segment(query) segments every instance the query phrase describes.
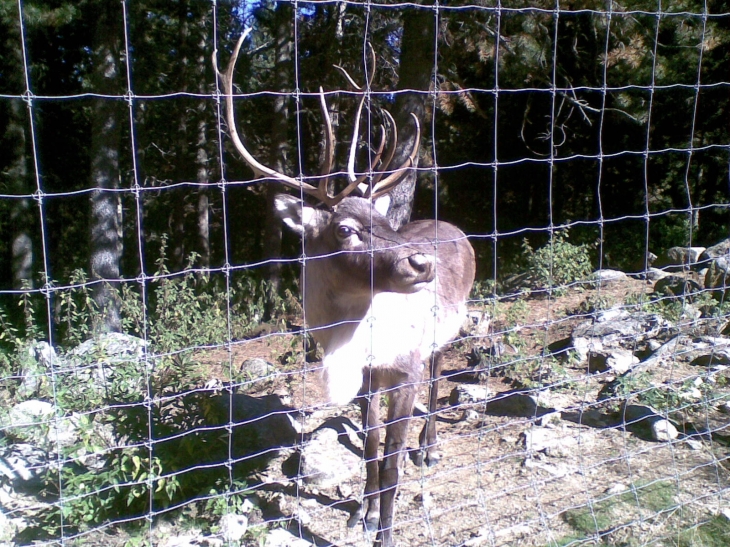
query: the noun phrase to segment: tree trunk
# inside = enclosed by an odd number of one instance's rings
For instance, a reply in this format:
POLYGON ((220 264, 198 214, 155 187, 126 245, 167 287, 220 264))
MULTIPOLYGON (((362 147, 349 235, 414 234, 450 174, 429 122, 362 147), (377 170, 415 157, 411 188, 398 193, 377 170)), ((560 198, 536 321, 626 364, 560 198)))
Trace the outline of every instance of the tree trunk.
MULTIPOLYGON (((90 246, 91 279, 103 281, 94 286, 94 299, 102 315, 102 320, 94 327, 97 332, 121 332, 121 324, 119 304, 116 290, 121 254, 119 199, 115 191, 119 186, 120 113, 117 101, 102 98, 95 101, 93 107, 91 130, 91 184, 94 189, 91 195, 90 246)), ((99 5, 99 12, 96 20, 95 43, 93 54, 94 67, 93 72, 94 92, 104 94, 120 94, 119 81, 119 59, 121 26, 122 16, 117 2, 105 1, 99 5)))
MULTIPOLYGON (((15 290, 25 286, 32 286, 32 278, 34 258, 34 248, 32 235, 33 217, 32 211, 33 202, 30 197, 11 200, 10 211, 10 227, 12 231, 11 253, 12 285, 15 290)), ((8 122, 2 139, 9 144, 10 156, 7 171, 7 178, 11 192, 16 195, 31 195, 34 190, 28 170, 27 132, 29 111, 27 117, 22 101, 14 99, 9 101, 8 122)), ((17 25, 11 25, 4 42, 13 66, 5 75, 10 80, 8 86, 18 95, 25 91, 26 84, 24 79, 25 69, 23 62, 20 29, 17 25)))
MULTIPOLYGON (((395 119, 398 126, 398 145, 392 165, 400 165, 413 147, 415 138, 415 129, 410 114, 415 114, 423 130, 427 127, 425 118, 427 93, 430 87, 434 60, 435 34, 435 20, 433 12, 426 10, 405 10, 403 17, 403 34, 401 42, 398 89, 413 89, 422 93, 408 93, 398 94, 395 103, 395 119)), ((398 229, 410 220, 417 176, 416 170, 411 170, 401 183, 390 192, 391 204, 387 216, 393 228, 398 229)))
MULTIPOLYGON (((14 289, 19 289, 25 286, 32 286, 32 272, 34 260, 34 246, 31 234, 33 221, 32 206, 32 199, 28 198, 12 199, 10 214, 10 223, 12 231, 12 283, 14 289)), ((7 175, 14 195, 32 195, 32 187, 27 168, 26 135, 22 103, 18 100, 11 100, 10 105, 9 119, 5 137, 11 145, 11 152, 12 156, 7 175)))
MULTIPOLYGON (((201 100, 196 111, 197 119, 196 166, 196 181, 202 185, 198 188, 197 211, 197 250, 200 255, 200 266, 206 269, 210 267, 211 260, 210 239, 210 205, 207 187, 211 179, 210 164, 210 156, 208 152, 208 133, 209 129, 207 116, 208 112, 208 101, 201 100)), ((209 22, 206 17, 207 9, 201 9, 197 17, 197 61, 195 65, 195 83, 198 93, 204 94, 208 91, 207 86, 205 67, 209 65, 209 60, 206 48, 209 42, 209 22)))
MULTIPOLYGON (((282 2, 276 6, 275 21, 275 90, 282 91, 289 89, 291 81, 292 45, 292 11, 289 4, 282 2)), ((288 167, 287 162, 290 152, 288 139, 289 97, 285 95, 277 95, 274 101, 274 116, 271 139, 271 162, 273 169, 282 172, 286 172, 288 167)), ((266 184, 265 188, 266 198, 266 215, 263 240, 264 250, 264 256, 268 259, 278 259, 281 255, 282 233, 281 221, 274 211, 274 196, 281 190, 274 184, 266 184)), ((278 294, 281 278, 281 264, 275 260, 267 266, 267 275, 271 285, 272 297, 278 294)))

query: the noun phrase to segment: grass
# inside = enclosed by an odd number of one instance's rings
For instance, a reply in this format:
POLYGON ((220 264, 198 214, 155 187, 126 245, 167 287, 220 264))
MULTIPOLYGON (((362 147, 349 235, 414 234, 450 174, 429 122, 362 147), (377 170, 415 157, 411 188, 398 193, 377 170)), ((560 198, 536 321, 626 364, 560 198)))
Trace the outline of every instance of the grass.
MULTIPOLYGON (((591 507, 585 506, 563 513, 563 519, 573 531, 552 543, 550 547, 589 544, 637 546, 646 544, 644 533, 646 523, 658 518, 672 522, 671 526, 662 526, 665 535, 668 529, 675 529, 675 534, 666 535, 658 545, 677 547, 726 547, 730 541, 730 520, 719 514, 697 524, 696 514, 690 518, 686 510, 673 512, 676 505, 674 484, 668 481, 661 481, 637 486, 621 494, 593 503, 591 507)), ((656 528, 649 526, 648 528, 656 533, 656 528)), ((659 540, 659 537, 652 536, 651 540, 659 540)))

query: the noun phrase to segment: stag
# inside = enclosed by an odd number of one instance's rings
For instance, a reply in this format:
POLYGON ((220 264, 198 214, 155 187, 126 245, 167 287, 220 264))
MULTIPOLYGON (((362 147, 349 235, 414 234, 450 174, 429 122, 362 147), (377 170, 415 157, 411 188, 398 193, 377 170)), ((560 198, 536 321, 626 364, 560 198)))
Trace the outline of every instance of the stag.
MULTIPOLYGON (((322 88, 319 94, 324 121, 325 149, 321 178, 316 186, 272 169, 255 159, 237 133, 233 100, 233 71, 246 33, 238 41, 224 73, 215 68, 224 92, 227 124, 235 147, 257 176, 273 179, 319 200, 326 208, 315 208, 288 194, 278 194, 274 204, 281 219, 304 239, 305 262, 302 273, 303 300, 306 323, 323 349, 323 382, 331 402, 344 405, 357 398, 360 405, 365 436, 366 482, 362 507, 349 521, 350 526, 361 520, 368 531, 377 531, 376 539, 384 547, 393 545, 394 500, 399 480, 399 468, 405 452, 409 423, 426 363, 430 370, 429 414, 420 436, 419 459, 430 466, 438 462, 435 414, 438 394, 437 383, 441 370, 441 349, 457 334, 465 316, 466 301, 475 276, 475 253, 463 232, 449 223, 432 220, 415 221, 394 231, 384 215, 388 192, 401 182, 417 158, 420 132, 417 118, 412 115, 416 130, 415 144, 403 163, 391 169, 397 129, 391 114, 383 112, 393 136, 386 151, 386 127, 381 127, 381 140, 369 163, 375 169, 369 176, 356 173, 354 167, 364 93, 357 108, 344 188, 337 194, 330 192, 334 158, 335 140, 322 88), (381 427, 379 393, 387 393, 388 403, 383 460, 378 457, 381 427), (357 190, 361 197, 350 195, 357 190)), ((374 71, 375 55, 370 49, 371 77, 374 71)), ((353 87, 360 88, 344 70, 340 69, 353 87)))

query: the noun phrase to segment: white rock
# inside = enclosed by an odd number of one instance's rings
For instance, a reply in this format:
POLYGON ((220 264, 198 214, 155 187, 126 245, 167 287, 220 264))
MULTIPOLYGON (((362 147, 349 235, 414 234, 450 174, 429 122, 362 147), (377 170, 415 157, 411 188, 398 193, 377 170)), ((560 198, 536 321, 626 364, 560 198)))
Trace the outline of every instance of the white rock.
POLYGON ((611 495, 616 495, 624 492, 628 490, 628 488, 625 484, 621 483, 616 483, 610 487, 605 490, 605 493, 611 495))
POLYGON ((270 531, 267 535, 265 543, 266 547, 313 547, 314 544, 302 538, 295 536, 287 530, 279 528, 270 531))
POLYGON ((27 400, 16 405, 10 410, 9 417, 10 427, 19 427, 36 424, 37 423, 52 420, 55 414, 54 406, 50 403, 38 400, 27 400))
POLYGON ((220 521, 219 525, 221 533, 226 542, 239 542, 242 540, 248 529, 248 517, 245 515, 240 515, 231 513, 223 516, 220 521))
POLYGON ((453 406, 483 402, 495 394, 486 385, 472 384, 460 384, 453 389, 449 397, 449 403, 453 406))
POLYGON ((197 530, 192 530, 187 533, 175 536, 167 537, 159 543, 160 547, 199 547, 202 539, 202 533, 197 530))
POLYGON ((627 275, 623 272, 618 270, 604 269, 594 271, 593 275, 593 279, 598 282, 604 285, 609 283, 621 281, 627 278, 627 275))
POLYGON ((687 438, 689 439, 685 439, 685 443, 693 450, 701 450, 703 446, 701 441, 695 439, 687 438))
POLYGON ((652 421, 651 428, 653 438, 658 441, 668 441, 676 439, 678 436, 678 432, 674 425, 667 420, 661 419, 653 422, 652 421))
MULTIPOLYGON (((300 451, 300 472, 305 483, 322 487, 328 487, 335 486, 351 478, 360 471, 361 459, 340 442, 338 431, 330 427, 323 427, 313 433, 309 441, 304 444, 300 451)), ((345 441, 350 442, 349 434, 344 433, 345 441)))
POLYGON ((571 436, 561 436, 558 430, 539 427, 532 427, 523 432, 525 443, 525 447, 528 452, 546 452, 548 455, 561 457, 566 456, 569 448, 577 444, 577 439, 571 436))
POLYGON ((6 516, 4 512, 0 510, 0 545, 12 545, 11 542, 16 533, 16 528, 12 521, 6 516))
POLYGON ((480 414, 475 410, 471 408, 464 410, 462 414, 461 420, 469 422, 477 422, 480 418, 480 414))

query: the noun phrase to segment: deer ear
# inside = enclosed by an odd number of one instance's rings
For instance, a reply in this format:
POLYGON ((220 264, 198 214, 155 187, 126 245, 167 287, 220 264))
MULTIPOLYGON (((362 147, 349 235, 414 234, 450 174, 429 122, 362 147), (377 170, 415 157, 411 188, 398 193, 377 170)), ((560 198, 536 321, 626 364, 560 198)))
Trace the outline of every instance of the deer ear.
POLYGON ((385 217, 390 207, 391 199, 390 195, 386 194, 374 200, 373 206, 378 213, 385 217))
POLYGON ((315 235, 321 223, 322 216, 327 213, 307 205, 299 199, 293 196, 286 194, 277 194, 274 199, 274 204, 277 214, 287 226, 302 236, 306 233, 309 235, 315 235))

